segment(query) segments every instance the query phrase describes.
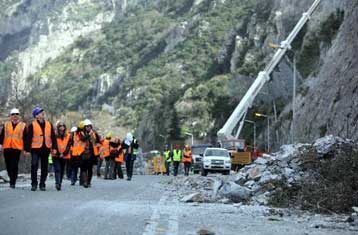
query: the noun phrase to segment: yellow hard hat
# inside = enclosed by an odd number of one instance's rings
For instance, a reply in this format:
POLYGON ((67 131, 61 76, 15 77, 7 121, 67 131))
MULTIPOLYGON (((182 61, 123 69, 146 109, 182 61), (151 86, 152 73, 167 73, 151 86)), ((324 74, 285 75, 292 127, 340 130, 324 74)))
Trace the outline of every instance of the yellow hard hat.
POLYGON ((84 127, 84 121, 80 121, 79 124, 78 128, 79 127, 81 129, 85 128, 84 127))
POLYGON ((108 139, 110 139, 112 137, 112 133, 110 132, 109 132, 104 136, 108 139))

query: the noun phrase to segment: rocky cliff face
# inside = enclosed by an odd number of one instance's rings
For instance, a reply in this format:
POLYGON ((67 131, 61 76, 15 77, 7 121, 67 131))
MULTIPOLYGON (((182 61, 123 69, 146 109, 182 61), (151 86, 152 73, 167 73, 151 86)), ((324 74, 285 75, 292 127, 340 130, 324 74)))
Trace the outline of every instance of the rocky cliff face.
MULTIPOLYGON (((80 37, 86 37, 91 33, 96 32, 102 28, 104 24, 112 21, 115 15, 123 15, 127 9, 137 4, 142 1, 132 1, 129 3, 125 0, 107 0, 103 1, 81 0, 62 0, 36 1, 23 0, 19 1, 11 1, 4 3, 3 9, 0 15, 0 46, 2 49, 0 53, 0 61, 6 69, 11 71, 7 78, 12 81, 11 89, 6 89, 11 95, 15 89, 22 96, 28 94, 28 78, 45 66, 47 62, 56 58, 62 54, 67 47, 71 45, 80 37)), ((43 77, 42 83, 47 83, 48 77, 43 77)), ((2 99, 1 104, 9 100, 2 99)), ((6 83, 3 78, 2 85, 6 83)))
MULTIPOLYGON (((320 65, 316 73, 311 75, 302 85, 306 91, 304 94, 300 94, 295 105, 297 112, 295 123, 296 137, 298 141, 311 141, 321 136, 332 134, 357 140, 358 138, 357 131, 358 111, 357 107, 358 97, 358 82, 357 78, 358 70, 357 64, 358 60, 358 28, 355 23, 358 19, 358 3, 355 1, 344 1, 343 9, 345 13, 343 22, 338 31, 336 38, 331 42, 331 46, 327 48, 321 47, 320 56, 320 65)), ((283 125, 287 127, 287 122, 283 125)))
MULTIPOLYGON (((283 99, 286 105, 278 107, 277 111, 279 115, 278 120, 271 127, 271 150, 276 149, 284 143, 312 141, 320 137, 330 134, 357 139, 356 133, 357 112, 354 108, 357 97, 356 90, 357 82, 354 78, 357 69, 352 67, 356 59, 356 50, 354 41, 358 28, 351 25, 356 19, 356 1, 322 1, 319 7, 307 25, 302 31, 292 45, 297 61, 298 72, 297 77, 297 91, 298 97, 295 103, 295 119, 292 123, 292 104, 290 100, 292 96, 293 52, 288 52, 286 58, 282 60, 277 70, 273 73, 271 82, 263 89, 270 95, 264 98, 256 97, 259 103, 261 98, 275 103, 264 112, 274 114, 275 104, 283 99)), ((313 1, 283 1, 267 1, 257 4, 255 11, 247 21, 246 32, 236 35, 235 50, 231 57, 231 71, 242 64, 241 68, 247 68, 261 60, 259 56, 264 55, 265 63, 271 59, 273 51, 268 45, 272 43, 278 43, 285 39, 297 22, 303 12, 309 8, 313 1), (244 44, 254 44, 248 51, 244 44), (267 22, 262 22, 262 18, 267 13, 267 22)), ((264 127, 260 136, 261 148, 265 148, 267 128, 264 127)), ((261 109, 256 106, 256 110, 261 109)))

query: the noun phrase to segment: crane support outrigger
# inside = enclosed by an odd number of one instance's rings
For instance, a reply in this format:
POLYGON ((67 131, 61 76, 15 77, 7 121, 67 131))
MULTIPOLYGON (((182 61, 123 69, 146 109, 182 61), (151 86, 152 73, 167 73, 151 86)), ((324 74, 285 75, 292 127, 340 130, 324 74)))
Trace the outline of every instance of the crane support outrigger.
POLYGON ((279 46, 271 61, 267 65, 264 70, 260 72, 255 80, 225 124, 217 133, 218 138, 219 142, 221 142, 230 139, 238 138, 242 129, 245 119, 246 114, 248 110, 252 105, 254 100, 264 85, 271 79, 270 75, 281 60, 287 51, 291 49, 291 44, 305 24, 306 24, 314 12, 317 8, 321 1, 322 0, 315 0, 314 2, 307 12, 303 13, 303 15, 289 35, 286 40, 282 41, 279 46), (239 125, 235 134, 233 133, 235 128, 239 123, 239 125))

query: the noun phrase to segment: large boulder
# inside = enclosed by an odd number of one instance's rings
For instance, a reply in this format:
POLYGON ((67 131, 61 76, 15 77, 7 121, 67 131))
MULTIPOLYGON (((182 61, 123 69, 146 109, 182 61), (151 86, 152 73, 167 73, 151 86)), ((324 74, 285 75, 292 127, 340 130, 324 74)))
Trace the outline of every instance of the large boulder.
POLYGON ((336 136, 330 135, 316 140, 313 145, 314 148, 317 153, 318 157, 329 157, 334 155, 338 151, 345 150, 351 150, 354 143, 350 140, 344 139, 340 137, 336 136))
POLYGON ((6 170, 2 170, 4 171, 0 171, 0 179, 1 179, 5 182, 10 182, 10 180, 8 174, 6 170))
POLYGON ((205 199, 204 195, 199 192, 195 192, 197 193, 193 193, 189 195, 185 196, 180 200, 183 202, 188 202, 186 203, 193 202, 204 202, 205 200, 205 199))
POLYGON ((279 176, 281 175, 273 174, 269 171, 264 171, 266 172, 263 172, 262 176, 259 181, 260 184, 265 184, 271 182, 280 180, 283 177, 279 176))
POLYGON ((238 202, 245 201, 249 200, 251 196, 251 190, 250 190, 247 188, 239 185, 233 182, 226 182, 221 188, 219 192, 220 195, 224 197, 228 198, 234 202, 238 202))
POLYGON ((266 169, 266 165, 258 165, 252 168, 247 171, 248 175, 247 179, 248 178, 250 180, 256 180, 260 179, 260 178, 262 174, 265 170, 266 169))

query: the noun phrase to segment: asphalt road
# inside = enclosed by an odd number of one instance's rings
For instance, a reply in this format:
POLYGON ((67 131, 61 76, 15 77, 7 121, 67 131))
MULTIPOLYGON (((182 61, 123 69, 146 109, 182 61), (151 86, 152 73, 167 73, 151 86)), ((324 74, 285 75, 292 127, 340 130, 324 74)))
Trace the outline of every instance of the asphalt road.
POLYGON ((53 234, 115 234, 119 235, 132 234, 154 235, 165 234, 169 235, 196 234, 202 229, 208 230, 218 234, 230 235, 245 234, 272 234, 276 235, 291 234, 334 234, 341 235, 357 233, 347 230, 327 228, 315 228, 310 221, 294 217, 274 219, 263 215, 254 208, 248 209, 238 209, 236 205, 213 204, 188 204, 180 202, 173 192, 166 189, 165 176, 134 176, 133 181, 119 180, 112 181, 95 178, 91 188, 86 189, 77 185, 72 187, 68 181, 64 181, 63 190, 59 192, 55 190, 53 178, 47 181, 47 191, 30 191, 30 182, 23 182, 18 184, 16 189, 11 189, 6 185, 0 185, 0 234, 53 234))

